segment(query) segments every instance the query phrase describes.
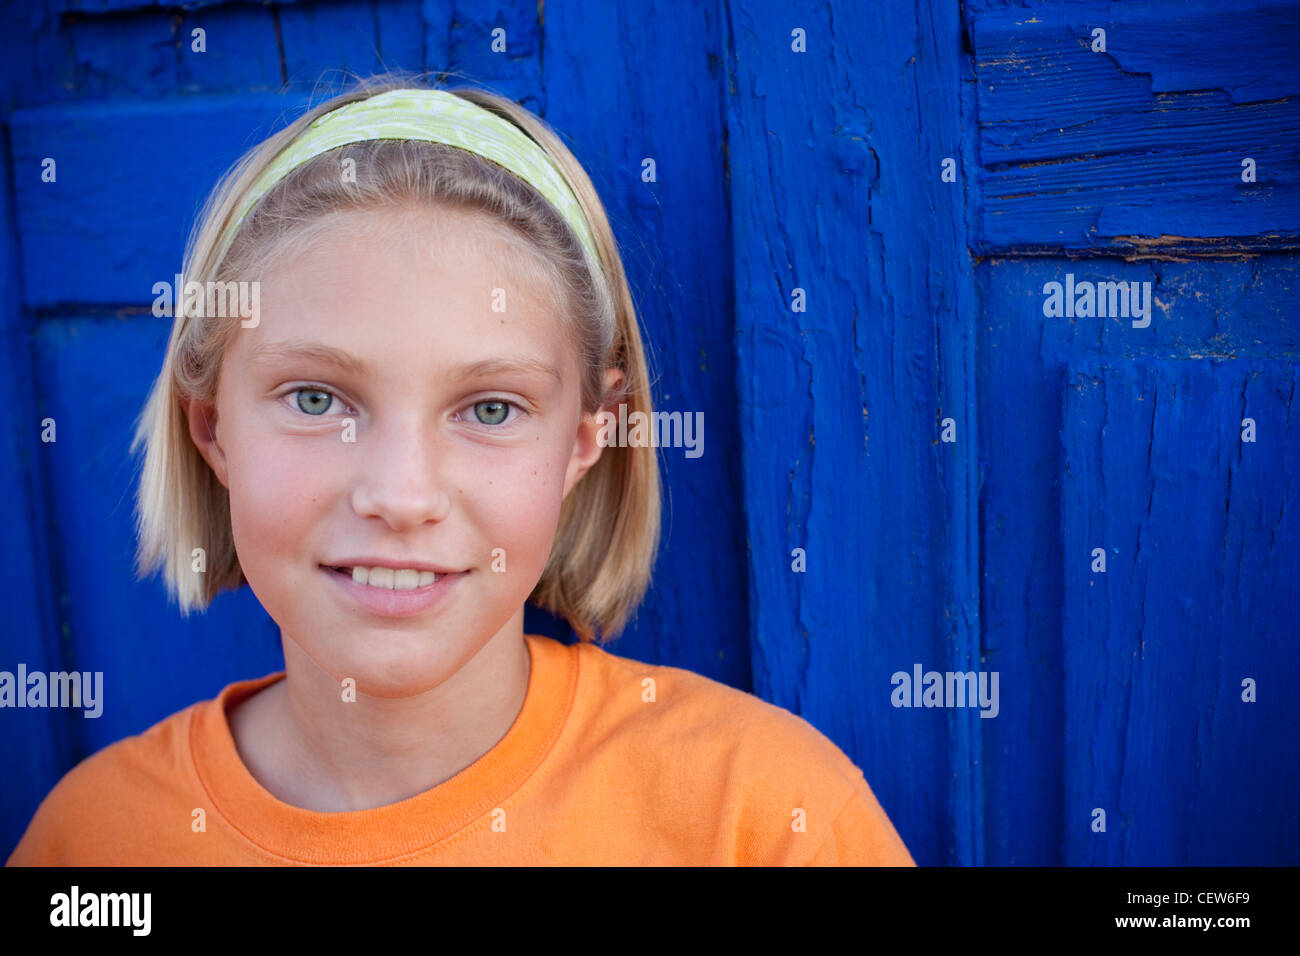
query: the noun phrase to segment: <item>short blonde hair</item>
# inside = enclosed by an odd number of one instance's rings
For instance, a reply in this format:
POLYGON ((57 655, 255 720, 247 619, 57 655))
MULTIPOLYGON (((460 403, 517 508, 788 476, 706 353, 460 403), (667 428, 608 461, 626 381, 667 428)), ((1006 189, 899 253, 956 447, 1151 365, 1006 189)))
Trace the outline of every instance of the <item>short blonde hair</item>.
MULTIPOLYGON (((281 180, 244 221, 225 255, 218 261, 220 236, 243 194, 277 155, 316 117, 341 105, 394 89, 428 88, 420 75, 389 73, 356 82, 352 89, 315 107, 247 153, 219 180, 187 238, 181 284, 249 278, 305 244, 331 213, 377 208, 448 207, 483 215, 523 241, 519 268, 548 276, 555 303, 571 318, 570 332, 581 357, 583 412, 626 402, 628 413, 652 411, 647 363, 629 286, 604 207, 584 169, 545 122, 507 98, 472 86, 447 90, 515 124, 549 154, 570 185, 589 223, 601 262, 601 275, 591 275, 580 244, 558 211, 527 183, 477 154, 440 144, 390 140, 354 144, 324 153, 281 180), (344 183, 337 170, 343 156, 356 158, 357 181, 344 183), (606 393, 603 374, 611 367, 623 371, 622 385, 606 393)), ((183 401, 215 401, 221 359, 237 324, 177 309, 164 363, 138 421, 131 451, 145 450, 136 506, 137 578, 162 570, 165 587, 184 615, 206 608, 219 593, 246 583, 234 547, 228 493, 192 442, 183 401), (195 548, 205 549, 206 572, 191 570, 195 548)), ((567 620, 582 641, 603 642, 622 630, 648 588, 659 539, 661 480, 654 446, 609 447, 564 500, 551 555, 529 600, 567 620)))

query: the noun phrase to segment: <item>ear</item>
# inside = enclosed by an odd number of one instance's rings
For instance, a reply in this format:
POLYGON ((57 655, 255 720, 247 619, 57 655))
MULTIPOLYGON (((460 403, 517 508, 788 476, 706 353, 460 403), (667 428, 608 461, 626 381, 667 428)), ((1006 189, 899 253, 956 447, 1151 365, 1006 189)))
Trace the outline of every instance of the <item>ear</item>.
MULTIPOLYGON (((569 461, 565 479, 564 494, 566 498, 575 485, 598 460, 603 449, 597 438, 603 427, 599 417, 599 411, 610 411, 616 415, 617 409, 612 406, 606 406, 594 413, 585 414, 579 424, 572 455, 569 461)), ((607 395, 621 384, 623 379, 623 370, 616 368, 606 370, 604 381, 604 390, 607 395)))
POLYGON ((201 455, 210 466, 221 484, 229 489, 226 457, 217 437, 217 412, 213 403, 190 399, 184 405, 188 421, 190 435, 201 455))

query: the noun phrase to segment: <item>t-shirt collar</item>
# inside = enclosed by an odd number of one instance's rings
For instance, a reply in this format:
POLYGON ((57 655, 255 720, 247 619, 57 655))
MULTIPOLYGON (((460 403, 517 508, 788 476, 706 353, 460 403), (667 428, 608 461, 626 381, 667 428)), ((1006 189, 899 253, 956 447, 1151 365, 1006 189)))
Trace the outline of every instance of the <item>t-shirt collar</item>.
POLYGON ((423 850, 470 825, 500 806, 537 770, 560 734, 576 691, 578 656, 558 641, 539 635, 524 635, 530 654, 530 676, 522 709, 503 738, 473 764, 429 790, 396 803, 366 810, 339 812, 312 811, 284 803, 264 789, 241 762, 226 713, 239 702, 285 676, 285 671, 229 685, 215 698, 196 709, 190 730, 190 743, 198 776, 212 803, 212 809, 249 840, 272 855, 311 865, 399 862, 400 857, 423 850))

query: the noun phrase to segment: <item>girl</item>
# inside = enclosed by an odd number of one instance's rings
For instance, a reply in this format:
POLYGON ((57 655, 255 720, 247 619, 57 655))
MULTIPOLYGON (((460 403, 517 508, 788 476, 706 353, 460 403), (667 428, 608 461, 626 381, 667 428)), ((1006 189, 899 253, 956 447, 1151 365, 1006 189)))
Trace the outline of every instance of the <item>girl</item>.
POLYGON ((604 447, 596 417, 603 411, 651 412, 647 368, 627 281, 604 210, 586 174, 553 131, 512 101, 480 90, 431 90, 410 79, 385 75, 318 107, 244 156, 210 196, 186 250, 185 284, 164 363, 135 435, 145 454, 137 507, 141 574, 159 568, 184 613, 246 582, 281 630, 285 670, 240 683, 90 757, 67 774, 40 806, 10 863, 102 865, 381 864, 913 864, 859 769, 806 721, 753 696, 683 670, 614 657, 598 643, 619 632, 646 590, 658 538, 659 484, 654 447, 604 447), (523 606, 529 599, 567 619, 582 640, 573 646, 523 632, 523 606), (219 306, 254 302, 252 313, 219 306))

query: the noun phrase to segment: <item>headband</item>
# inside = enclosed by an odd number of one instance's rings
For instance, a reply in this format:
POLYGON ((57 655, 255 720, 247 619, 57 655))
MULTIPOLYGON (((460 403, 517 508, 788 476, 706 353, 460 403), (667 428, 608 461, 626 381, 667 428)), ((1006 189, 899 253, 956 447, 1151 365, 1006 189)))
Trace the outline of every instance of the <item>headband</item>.
POLYGON ((560 212, 590 257, 589 265, 595 270, 600 260, 582 208, 565 179, 547 153, 516 125, 450 92, 430 89, 397 89, 352 102, 320 115, 281 152, 247 190, 222 236, 217 259, 223 258, 237 231, 259 201, 284 177, 312 158, 340 146, 374 140, 413 140, 445 144, 472 152, 498 164, 531 185, 560 212))

